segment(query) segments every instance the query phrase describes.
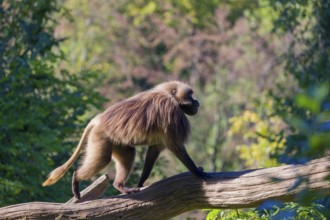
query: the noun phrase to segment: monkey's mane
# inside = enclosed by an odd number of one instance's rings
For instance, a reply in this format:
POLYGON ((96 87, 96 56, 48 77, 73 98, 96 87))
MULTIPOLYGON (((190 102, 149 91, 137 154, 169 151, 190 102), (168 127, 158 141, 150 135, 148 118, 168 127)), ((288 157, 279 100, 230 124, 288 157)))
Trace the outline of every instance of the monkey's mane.
POLYGON ((163 141, 156 139, 160 137, 158 134, 165 134, 166 138, 175 141, 171 144, 184 143, 187 139, 190 132, 190 124, 186 116, 180 107, 176 97, 172 94, 174 90, 176 91, 185 85, 185 84, 178 82, 170 82, 161 84, 151 90, 140 93, 133 97, 115 104, 104 112, 102 116, 102 121, 104 122, 106 134, 113 140, 119 143, 132 144, 143 144, 143 142, 158 142, 163 141))

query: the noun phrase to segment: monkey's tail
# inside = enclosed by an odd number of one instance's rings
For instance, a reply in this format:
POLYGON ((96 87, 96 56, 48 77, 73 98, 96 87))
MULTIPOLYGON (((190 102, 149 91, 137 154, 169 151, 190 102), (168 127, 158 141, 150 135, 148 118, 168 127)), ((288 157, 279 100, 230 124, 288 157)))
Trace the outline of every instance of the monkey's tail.
POLYGON ((91 130, 94 126, 93 119, 87 126, 84 131, 82 136, 77 147, 72 155, 68 161, 67 161, 61 166, 53 170, 49 175, 47 180, 42 183, 42 186, 47 186, 55 184, 58 180, 62 178, 76 160, 78 158, 79 154, 82 149, 85 142, 91 130))

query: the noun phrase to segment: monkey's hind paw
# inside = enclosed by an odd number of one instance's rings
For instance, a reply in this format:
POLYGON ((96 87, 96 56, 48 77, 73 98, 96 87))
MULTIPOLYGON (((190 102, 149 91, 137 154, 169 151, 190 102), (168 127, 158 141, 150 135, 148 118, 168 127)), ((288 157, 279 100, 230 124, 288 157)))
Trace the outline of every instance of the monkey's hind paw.
POLYGON ((74 192, 74 197, 79 200, 80 200, 81 197, 80 192, 74 192))
POLYGON ((139 192, 141 191, 141 188, 139 187, 134 187, 130 188, 126 187, 123 187, 124 190, 126 194, 129 194, 139 192))

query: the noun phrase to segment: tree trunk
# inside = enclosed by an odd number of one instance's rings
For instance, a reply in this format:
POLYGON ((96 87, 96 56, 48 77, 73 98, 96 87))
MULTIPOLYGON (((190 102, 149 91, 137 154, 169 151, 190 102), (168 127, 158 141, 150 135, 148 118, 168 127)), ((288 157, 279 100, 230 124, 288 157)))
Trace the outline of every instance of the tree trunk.
POLYGON ((22 218, 35 219, 135 219, 167 219, 190 210, 201 209, 224 208, 228 209, 239 208, 255 207, 267 200, 292 201, 298 194, 306 189, 326 195, 330 193, 330 185, 329 181, 324 179, 329 176, 330 162, 330 156, 312 161, 305 165, 289 165, 263 169, 234 172, 230 172, 212 173, 210 179, 204 181, 188 173, 184 173, 162 180, 147 187, 140 192, 133 194, 116 196, 108 198, 84 202, 75 204, 71 203, 63 204, 36 202, 21 204, 0 208, 0 214, 1 218, 10 219, 22 218))

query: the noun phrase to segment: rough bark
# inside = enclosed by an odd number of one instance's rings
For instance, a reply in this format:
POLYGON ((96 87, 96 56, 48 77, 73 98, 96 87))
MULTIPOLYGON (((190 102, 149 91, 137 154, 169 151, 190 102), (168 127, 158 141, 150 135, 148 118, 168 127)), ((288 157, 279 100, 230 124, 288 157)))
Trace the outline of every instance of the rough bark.
POLYGON ((67 203, 67 204, 72 203, 80 203, 82 202, 91 200, 96 199, 103 195, 103 194, 109 185, 109 178, 107 174, 105 174, 101 176, 96 180, 89 186, 81 192, 80 191, 81 197, 78 201, 78 199, 74 197, 70 199, 67 203))
POLYGON ((183 173, 163 180, 153 184, 138 193, 118 196, 90 201, 76 204, 72 203, 60 204, 52 203, 34 202, 9 206, 0 209, 0 214, 1 218, 10 219, 22 218, 35 219, 144 219, 167 219, 187 211, 197 209, 224 208, 238 208, 255 207, 266 200, 292 201, 299 193, 307 189, 311 191, 325 195, 330 193, 330 185, 329 181, 324 179, 329 176, 330 162, 330 158, 326 157, 312 161, 304 165, 289 165, 271 168, 233 172, 212 173, 211 178, 206 181, 199 179, 188 173, 183 173))

